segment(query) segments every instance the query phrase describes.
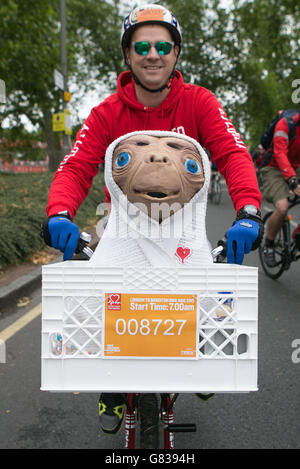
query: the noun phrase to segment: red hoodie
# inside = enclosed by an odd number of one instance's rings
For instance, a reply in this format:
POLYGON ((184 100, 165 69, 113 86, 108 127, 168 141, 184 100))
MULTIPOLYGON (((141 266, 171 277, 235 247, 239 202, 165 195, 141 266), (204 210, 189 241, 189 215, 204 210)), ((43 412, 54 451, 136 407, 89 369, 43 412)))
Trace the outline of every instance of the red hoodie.
POLYGON ((269 166, 279 167, 280 170, 286 180, 296 175, 295 171, 300 165, 300 116, 298 114, 293 117, 295 124, 295 136, 289 141, 289 126, 285 118, 280 119, 276 126, 275 125, 273 140, 273 154, 269 166))
MULTIPOLYGON (((157 108, 147 107, 138 102, 136 98, 134 84, 129 71, 120 74, 117 85, 117 91, 93 109, 77 135, 77 139, 71 151, 60 164, 56 172, 50 189, 47 209, 47 216, 66 210, 73 217, 86 196, 91 186, 93 177, 97 174, 99 166, 104 160, 105 152, 109 144, 120 136, 130 132, 144 130, 163 130, 183 133, 195 139, 210 152, 211 157, 220 172, 225 178, 232 201, 237 212, 243 205, 250 204, 260 208, 261 196, 258 186, 254 167, 251 157, 241 139, 216 98, 210 91, 202 87, 184 83, 181 74, 177 71, 170 91, 165 100, 157 108)), ((105 187, 106 200, 109 201, 109 193, 105 187)))

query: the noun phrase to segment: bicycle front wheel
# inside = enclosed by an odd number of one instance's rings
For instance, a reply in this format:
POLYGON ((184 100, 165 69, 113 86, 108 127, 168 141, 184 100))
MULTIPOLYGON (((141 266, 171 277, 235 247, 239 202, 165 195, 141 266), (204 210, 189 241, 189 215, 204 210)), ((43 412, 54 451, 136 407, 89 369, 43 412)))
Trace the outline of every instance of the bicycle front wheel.
MULTIPOLYGON (((287 257, 288 255, 286 251, 287 247, 287 241, 285 232, 286 228, 283 224, 277 235, 274 242, 275 256, 275 265, 273 266, 268 265, 267 260, 265 257, 265 242, 268 225, 269 220, 273 212, 268 212, 263 219, 264 225, 264 236, 262 241, 259 247, 259 255, 261 264, 263 269, 267 276, 273 279, 276 279, 280 277, 284 271, 288 268, 287 263, 287 257)), ((284 224, 289 222, 285 221, 284 224)))
POLYGON ((159 445, 159 416, 158 403, 156 394, 141 394, 139 398, 139 407, 140 429, 140 449, 158 449, 159 445))

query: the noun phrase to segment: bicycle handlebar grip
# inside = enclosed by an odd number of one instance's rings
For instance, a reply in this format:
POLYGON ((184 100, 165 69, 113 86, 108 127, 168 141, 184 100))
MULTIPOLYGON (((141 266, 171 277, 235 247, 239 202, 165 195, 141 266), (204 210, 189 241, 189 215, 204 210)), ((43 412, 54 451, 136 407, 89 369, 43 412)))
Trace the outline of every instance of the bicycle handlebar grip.
POLYGON ((296 177, 292 177, 290 178, 289 178, 287 182, 290 190, 293 191, 296 189, 299 184, 299 179, 296 177))
POLYGON ((77 247, 75 252, 77 253, 77 254, 82 252, 88 256, 89 257, 91 257, 93 253, 93 252, 87 245, 91 242, 92 238, 93 237, 89 234, 84 232, 82 232, 79 237, 77 247))
POLYGON ((223 251, 222 252, 219 256, 220 260, 218 261, 220 261, 224 260, 227 256, 227 243, 226 234, 222 239, 218 241, 217 246, 221 246, 223 247, 223 251))
POLYGON ((223 239, 219 241, 218 240, 217 247, 212 250, 211 252, 213 259, 214 262, 223 262, 223 261, 226 257, 226 239, 223 239))

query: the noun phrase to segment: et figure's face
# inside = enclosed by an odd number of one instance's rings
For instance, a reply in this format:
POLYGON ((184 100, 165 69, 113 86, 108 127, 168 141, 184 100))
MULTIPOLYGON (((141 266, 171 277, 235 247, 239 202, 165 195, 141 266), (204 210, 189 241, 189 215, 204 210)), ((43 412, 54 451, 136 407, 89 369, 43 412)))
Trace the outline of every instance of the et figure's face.
POLYGON ((116 148, 113 155, 112 174, 116 183, 131 203, 136 204, 149 216, 160 221, 181 208, 184 204, 189 202, 192 198, 203 186, 205 179, 201 157, 197 149, 192 142, 171 136, 161 137, 140 134, 131 136, 121 142, 116 148), (171 211, 157 210, 161 203, 170 207, 171 211))

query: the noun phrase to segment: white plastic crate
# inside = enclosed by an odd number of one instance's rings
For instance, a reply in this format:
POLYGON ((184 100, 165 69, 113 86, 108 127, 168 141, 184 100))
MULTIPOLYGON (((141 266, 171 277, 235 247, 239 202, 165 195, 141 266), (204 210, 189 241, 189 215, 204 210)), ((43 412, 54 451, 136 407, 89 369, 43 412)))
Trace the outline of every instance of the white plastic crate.
POLYGON ((144 270, 134 268, 126 269, 92 267, 88 261, 70 261, 43 266, 42 303, 42 378, 41 389, 51 391, 122 392, 245 392, 257 390, 257 327, 258 305, 258 273, 255 267, 219 264, 204 268, 160 268, 144 270), (103 356, 104 298, 105 292, 139 293, 144 292, 192 294, 197 295, 197 353, 193 360, 188 355, 178 358, 108 358, 103 356))

